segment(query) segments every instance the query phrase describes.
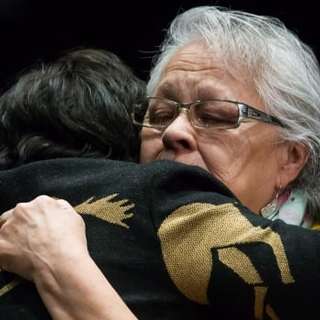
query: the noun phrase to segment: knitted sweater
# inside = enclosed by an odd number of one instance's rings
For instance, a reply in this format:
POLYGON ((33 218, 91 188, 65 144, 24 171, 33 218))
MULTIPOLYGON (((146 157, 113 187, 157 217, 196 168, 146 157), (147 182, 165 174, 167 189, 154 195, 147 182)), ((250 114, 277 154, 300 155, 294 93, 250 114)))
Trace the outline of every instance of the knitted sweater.
MULTIPOLYGON (((256 215, 245 209, 226 187, 202 169, 166 161, 159 161, 146 165, 105 160, 83 159, 60 159, 35 162, 10 170, 0 172, 0 212, 6 211, 18 202, 29 201, 41 193, 68 200, 85 219, 89 251, 99 267, 124 300, 139 319, 301 319, 310 319, 320 297, 320 233, 289 225, 278 220, 272 221, 256 215)), ((5 272, 0 272, 0 319, 46 320, 50 318, 33 285, 5 272)), ((73 268, 82 268, 77 264, 73 268)))

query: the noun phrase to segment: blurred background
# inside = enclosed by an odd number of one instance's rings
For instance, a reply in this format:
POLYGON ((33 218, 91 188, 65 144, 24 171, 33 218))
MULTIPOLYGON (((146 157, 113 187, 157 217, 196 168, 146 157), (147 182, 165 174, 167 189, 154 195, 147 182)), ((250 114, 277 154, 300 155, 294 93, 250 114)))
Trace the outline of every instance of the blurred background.
POLYGON ((176 14, 194 6, 215 4, 238 10, 243 10, 258 14, 271 15, 280 18, 291 29, 309 45, 314 49, 318 58, 320 57, 320 38, 318 34, 318 23, 320 19, 315 3, 308 5, 307 1, 299 2, 294 2, 288 5, 282 0, 265 1, 261 0, 198 1, 176 0, 167 1, 159 0, 134 0, 128 1, 106 0, 102 1, 96 0, 41 0, 0 0, 0 37, 1 41, 0 56, 0 88, 5 87, 15 74, 37 61, 51 59, 68 49, 76 47, 89 47, 102 48, 112 51, 120 56, 134 71, 137 75, 146 80, 151 66, 151 60, 163 38, 167 27, 176 14))

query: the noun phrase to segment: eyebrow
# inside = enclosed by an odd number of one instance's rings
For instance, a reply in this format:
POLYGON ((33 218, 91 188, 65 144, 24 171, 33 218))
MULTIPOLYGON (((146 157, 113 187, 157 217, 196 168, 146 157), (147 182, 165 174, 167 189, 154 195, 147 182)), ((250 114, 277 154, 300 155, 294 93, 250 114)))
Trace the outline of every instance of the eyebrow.
POLYGON ((156 91, 156 96, 163 96, 169 99, 170 99, 174 100, 178 98, 178 90, 176 89, 174 84, 169 82, 165 82, 161 84, 156 91))
POLYGON ((202 86, 198 87, 196 92, 198 97, 202 100, 221 99, 230 99, 230 97, 225 95, 227 94, 222 90, 215 87, 210 86, 206 85, 207 86, 202 86))
POLYGON ((227 99, 232 100, 236 98, 234 94, 238 91, 234 88, 233 84, 226 83, 220 79, 208 77, 202 80, 196 88, 196 92, 199 97, 209 99, 227 99))
MULTIPOLYGON (((234 100, 234 95, 230 96, 229 91, 226 92, 223 88, 219 88, 216 86, 209 84, 211 83, 207 83, 192 88, 193 94, 200 100, 206 100, 219 99, 223 100, 225 99, 230 100, 234 100)), ((181 92, 174 82, 166 81, 161 83, 156 92, 156 96, 164 97, 176 101, 180 101, 182 97, 181 96, 181 92)))

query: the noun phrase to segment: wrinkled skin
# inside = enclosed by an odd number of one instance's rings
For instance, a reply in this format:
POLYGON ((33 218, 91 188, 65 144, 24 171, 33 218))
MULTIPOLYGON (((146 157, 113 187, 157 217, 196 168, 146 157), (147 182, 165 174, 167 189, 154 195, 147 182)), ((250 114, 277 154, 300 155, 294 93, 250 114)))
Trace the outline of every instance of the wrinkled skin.
MULTIPOLYGON (((168 159, 200 167, 208 171, 225 183, 238 198, 244 204, 256 213, 274 198, 279 189, 286 187, 298 175, 306 160, 306 152, 303 146, 281 141, 279 131, 281 129, 277 126, 255 121, 243 123, 238 128, 225 130, 216 130, 209 133, 202 129, 195 129, 188 120, 186 113, 182 112, 163 132, 148 128, 142 128, 141 163, 149 162, 158 159, 168 159)), ((224 70, 222 65, 208 51, 202 43, 193 43, 181 49, 172 57, 163 74, 159 84, 153 96, 162 97, 186 103, 198 100, 225 99, 242 102, 264 111, 264 106, 250 81, 244 77, 239 80, 224 70)))
POLYGON ((16 273, 29 280, 35 281, 35 272, 41 272, 47 269, 54 269, 54 265, 62 256, 62 261, 70 260, 88 256, 87 245, 85 234, 85 226, 81 216, 76 213, 72 207, 67 201, 54 199, 47 196, 39 196, 32 201, 27 203, 20 203, 15 208, 4 213, 0 218, 1 227, 0 234, 0 255, 1 267, 6 270, 16 273))

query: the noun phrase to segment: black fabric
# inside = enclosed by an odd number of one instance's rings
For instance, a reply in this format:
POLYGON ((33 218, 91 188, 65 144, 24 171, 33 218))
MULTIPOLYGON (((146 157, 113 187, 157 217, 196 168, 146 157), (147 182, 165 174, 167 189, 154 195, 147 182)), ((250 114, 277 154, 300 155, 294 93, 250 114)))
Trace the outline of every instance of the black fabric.
MULTIPOLYGON (((239 204, 230 191, 203 170, 167 161, 161 161, 146 165, 94 159, 61 159, 35 162, 15 169, 0 172, 0 194, 1 212, 11 208, 18 202, 30 201, 41 193, 68 200, 84 217, 90 253, 108 279, 139 319, 277 319, 312 319, 319 298, 320 274, 320 236, 318 232, 287 225, 279 221, 270 221, 253 214, 239 204), (208 271, 210 275, 204 288, 197 288, 201 282, 203 274, 208 271), (213 246, 207 246, 211 241, 215 241, 213 246), (205 295, 197 294, 204 289, 205 295), (210 255, 209 264, 207 257, 208 251, 210 255), (240 265, 235 257, 240 257, 240 265)), ((0 319, 50 319, 33 285, 22 280, 12 289, 7 289, 17 277, 5 272, 0 272, 0 319)))

